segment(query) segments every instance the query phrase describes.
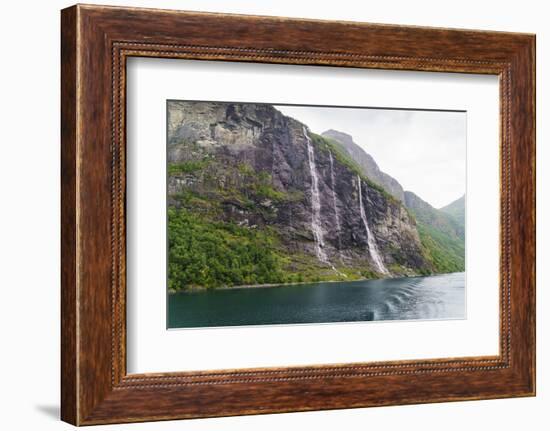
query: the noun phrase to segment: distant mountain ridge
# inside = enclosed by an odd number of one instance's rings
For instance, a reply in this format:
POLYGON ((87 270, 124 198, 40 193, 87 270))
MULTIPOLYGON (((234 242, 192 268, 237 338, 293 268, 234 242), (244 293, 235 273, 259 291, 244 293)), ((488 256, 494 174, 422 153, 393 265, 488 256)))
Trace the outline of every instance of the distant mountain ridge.
POLYGON ((407 207, 415 213, 417 221, 434 227, 449 236, 463 240, 464 238, 464 231, 463 227, 455 218, 455 217, 441 210, 435 208, 423 200, 413 192, 407 191, 405 193, 405 203, 407 207))
MULTIPOLYGON (((430 260, 434 262, 435 266, 441 271, 452 272, 464 271, 465 261, 465 235, 464 224, 458 221, 452 216, 441 210, 436 209, 412 192, 406 190, 405 195, 405 204, 415 217, 417 222, 417 226, 423 247, 430 260)), ((458 213, 460 202, 457 201, 456 207, 458 213)))
POLYGON ((451 216, 455 221, 461 225, 464 230, 465 226, 465 194, 463 196, 447 205, 439 209, 443 212, 451 216))
POLYGON ((391 176, 380 170, 374 158, 361 147, 355 143, 351 135, 333 129, 329 129, 320 135, 330 138, 338 142, 341 146, 352 158, 363 171, 365 175, 378 184, 400 201, 404 202, 404 192, 403 188, 399 182, 391 176))

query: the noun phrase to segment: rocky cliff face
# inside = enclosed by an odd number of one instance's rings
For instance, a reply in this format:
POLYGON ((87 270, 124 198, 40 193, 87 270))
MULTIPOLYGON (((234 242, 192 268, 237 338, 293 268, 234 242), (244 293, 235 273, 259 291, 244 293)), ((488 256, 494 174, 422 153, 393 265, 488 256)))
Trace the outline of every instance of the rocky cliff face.
POLYGON ((283 115, 271 105, 173 101, 168 104, 168 184, 169 206, 176 208, 185 208, 206 218, 273 233, 276 238, 274 245, 283 255, 288 256, 287 271, 297 271, 314 266, 316 271, 347 277, 351 274, 393 275, 424 273, 431 267, 424 256, 415 221, 400 201, 375 184, 328 139, 310 132, 306 125, 283 115))

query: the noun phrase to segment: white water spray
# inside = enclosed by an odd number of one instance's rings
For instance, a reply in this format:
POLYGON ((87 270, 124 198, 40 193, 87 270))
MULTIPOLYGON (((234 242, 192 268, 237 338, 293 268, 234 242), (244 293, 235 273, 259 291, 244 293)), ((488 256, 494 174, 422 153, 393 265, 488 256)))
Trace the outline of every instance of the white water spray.
POLYGON ((321 206, 319 190, 319 183, 315 160, 314 150, 306 128, 304 125, 303 132, 305 139, 306 137, 308 157, 311 179, 311 192, 312 212, 311 216, 312 220, 311 224, 316 248, 316 253, 319 260, 324 263, 328 263, 328 259, 326 254, 323 249, 324 247, 324 238, 321 223, 321 206))
POLYGON ((331 179, 332 193, 333 207, 335 215, 337 233, 339 248, 339 252, 340 260, 343 261, 343 258, 341 248, 341 227, 339 211, 337 205, 337 200, 335 191, 336 187, 333 162, 333 157, 331 152, 329 152, 331 179))
POLYGON ((359 192, 359 199, 360 215, 364 225, 367 235, 367 241, 369 252, 374 262, 377 267, 379 272, 384 274, 388 274, 388 271, 383 262, 379 253, 376 241, 370 230, 365 212, 363 205, 362 196, 362 192, 361 179, 359 175, 357 175, 358 184, 359 192))
POLYGON ((303 133, 307 143, 308 158, 311 178, 312 214, 312 229, 318 260, 330 266, 332 270, 343 277, 347 277, 346 275, 337 270, 329 260, 324 250, 324 236, 321 224, 321 205, 319 189, 319 180, 315 160, 315 156, 313 147, 306 128, 304 125, 303 129, 303 133))

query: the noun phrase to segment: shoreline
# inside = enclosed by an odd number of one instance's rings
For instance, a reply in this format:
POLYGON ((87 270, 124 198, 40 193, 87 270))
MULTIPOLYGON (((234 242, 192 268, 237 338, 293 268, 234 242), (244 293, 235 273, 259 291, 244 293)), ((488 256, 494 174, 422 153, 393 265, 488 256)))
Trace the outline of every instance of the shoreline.
POLYGON ((457 272, 442 273, 427 275, 401 276, 396 277, 374 278, 366 278, 347 281, 343 280, 313 281, 296 282, 286 283, 251 284, 247 285, 228 286, 224 286, 212 288, 200 287, 194 287, 183 290, 168 290, 168 294, 171 295, 179 293, 187 293, 202 292, 210 290, 214 291, 225 290, 250 289, 257 289, 277 287, 287 287, 308 284, 333 283, 341 283, 346 282, 351 283, 369 281, 378 281, 392 279, 409 279, 423 277, 431 277, 444 275, 465 273, 465 271, 457 272))
MULTIPOLYGON (((278 287, 286 287, 290 286, 307 284, 318 283, 334 283, 343 282, 340 280, 332 280, 330 281, 321 281, 317 282, 313 281, 282 283, 255 284, 242 285, 230 286, 224 286, 212 288, 200 287, 193 287, 183 290, 169 291, 168 294, 174 294, 182 292, 198 292, 210 290, 214 291, 223 290, 248 289, 256 289, 278 287)), ((352 280, 354 281, 375 280, 379 279, 360 279, 358 280, 352 280)))

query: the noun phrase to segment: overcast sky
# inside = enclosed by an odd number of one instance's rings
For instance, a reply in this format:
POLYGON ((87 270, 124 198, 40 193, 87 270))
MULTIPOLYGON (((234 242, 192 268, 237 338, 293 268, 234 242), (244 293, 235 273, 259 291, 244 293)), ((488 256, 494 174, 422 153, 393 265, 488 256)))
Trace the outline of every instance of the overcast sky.
POLYGON ((374 158, 381 170, 398 180, 405 190, 412 191, 436 208, 445 206, 465 194, 466 180, 466 112, 422 111, 352 108, 284 106, 275 105, 281 112, 304 123, 314 132, 319 134, 329 129, 333 129, 350 134, 356 143, 374 158))

